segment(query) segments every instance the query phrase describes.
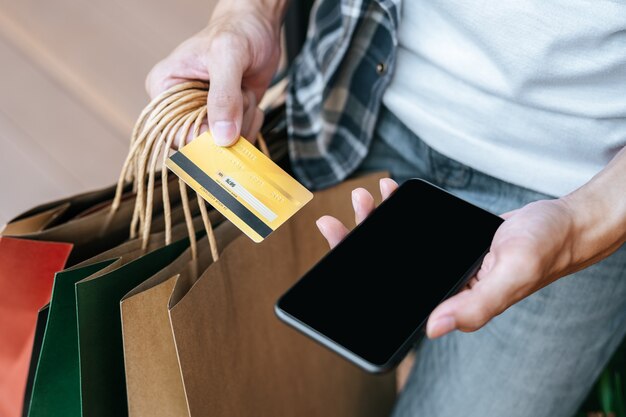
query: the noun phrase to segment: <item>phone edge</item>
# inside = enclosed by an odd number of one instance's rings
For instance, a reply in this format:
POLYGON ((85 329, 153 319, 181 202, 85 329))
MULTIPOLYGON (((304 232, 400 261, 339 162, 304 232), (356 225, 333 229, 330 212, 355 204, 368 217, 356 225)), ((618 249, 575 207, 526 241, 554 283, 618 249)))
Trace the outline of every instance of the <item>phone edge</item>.
POLYGON ((339 355, 350 363, 358 367, 367 372, 374 374, 382 374, 390 369, 385 364, 381 366, 373 364, 367 361, 344 347, 338 343, 318 332, 280 308, 279 301, 274 306, 274 312, 279 319, 293 328, 305 334, 322 346, 339 355))

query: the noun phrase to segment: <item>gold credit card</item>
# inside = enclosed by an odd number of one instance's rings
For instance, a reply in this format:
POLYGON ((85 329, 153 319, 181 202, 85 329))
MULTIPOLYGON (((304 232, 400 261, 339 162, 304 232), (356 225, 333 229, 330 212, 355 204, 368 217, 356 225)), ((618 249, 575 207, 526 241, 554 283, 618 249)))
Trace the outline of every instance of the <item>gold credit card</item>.
POLYGON ((170 157, 166 162, 166 166, 255 242, 260 242, 276 229, 312 199, 313 194, 288 174, 243 137, 230 147, 223 147, 216 145, 210 133, 206 132, 192 141, 170 157))

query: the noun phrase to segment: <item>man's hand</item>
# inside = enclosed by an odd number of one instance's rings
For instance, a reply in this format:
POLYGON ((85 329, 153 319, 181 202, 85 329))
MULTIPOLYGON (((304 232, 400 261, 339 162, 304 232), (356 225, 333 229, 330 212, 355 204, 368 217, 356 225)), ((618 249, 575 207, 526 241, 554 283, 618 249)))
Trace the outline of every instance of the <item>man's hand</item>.
POLYGON ((561 200, 544 200, 529 204, 518 210, 504 214, 505 221, 496 232, 489 251, 475 277, 472 278, 464 290, 444 302, 435 309, 429 318, 427 326, 427 335, 432 338, 438 337, 456 329, 463 331, 476 331, 490 320, 517 302, 570 272, 574 272, 570 263, 573 257, 572 244, 575 238, 572 214, 567 205, 561 200))
POLYGON ((207 27, 184 42, 152 69, 146 80, 146 89, 152 98, 176 84, 191 80, 202 80, 210 82, 207 104, 208 126, 217 143, 223 146, 229 146, 241 135, 253 141, 263 122, 263 114, 257 107, 278 66, 280 55, 280 28, 285 9, 286 1, 282 0, 265 1, 259 0, 222 0, 216 7, 207 27))
MULTIPOLYGON (((626 239, 626 186, 626 150, 621 152, 609 166, 581 189, 563 198, 533 202, 519 209, 502 215, 505 220, 496 232, 489 251, 478 272, 464 289, 441 304, 430 315, 427 325, 427 335, 431 338, 439 337, 456 329, 468 332, 478 330, 490 320, 517 302, 556 280, 586 267, 604 258, 620 247, 626 239)), ((348 229, 338 220, 330 216, 324 216, 317 221, 318 227, 332 248, 346 236, 348 229)), ((368 191, 361 188, 353 190, 352 199, 357 224, 364 220, 374 209, 374 199, 368 191)), ((398 186, 392 179, 383 179, 380 183, 382 198, 386 199, 398 186)))

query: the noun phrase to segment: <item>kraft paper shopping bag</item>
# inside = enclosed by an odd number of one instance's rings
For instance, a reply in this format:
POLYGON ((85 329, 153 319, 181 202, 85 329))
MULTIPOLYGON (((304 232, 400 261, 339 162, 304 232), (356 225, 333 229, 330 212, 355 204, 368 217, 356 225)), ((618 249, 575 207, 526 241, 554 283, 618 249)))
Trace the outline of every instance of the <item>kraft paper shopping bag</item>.
POLYGON ((287 289, 329 249, 315 226, 315 220, 323 214, 333 214, 349 224, 353 216, 349 192, 358 185, 377 191, 379 174, 347 182, 328 190, 316 193, 312 201, 260 245, 242 235, 223 250, 218 261, 210 266, 185 296, 171 309, 170 316, 189 409, 191 417, 305 416, 309 417, 372 416, 388 415, 395 395, 393 375, 377 376, 367 374, 333 353, 280 322, 274 314, 273 305, 280 295, 287 289))
POLYGON ((0 232, 1 235, 17 236, 41 231, 58 224, 61 224, 90 208, 105 201, 110 201, 113 197, 115 193, 115 186, 108 187, 83 193, 42 204, 30 209, 25 212, 20 214, 8 222, 0 232))
MULTIPOLYGON (((143 416, 162 417, 187 415, 187 403, 168 311, 182 295, 188 291, 199 276, 213 261, 207 242, 203 242, 198 252, 198 257, 194 260, 189 248, 173 263, 135 288, 122 299, 121 310, 129 417, 143 416)), ((215 237, 218 248, 226 246, 241 233, 231 222, 224 222, 215 229, 215 237)))
MULTIPOLYGON (((39 231, 21 234, 19 238, 31 240, 73 243, 73 248, 67 262, 69 266, 74 265, 109 249, 127 240, 129 236, 130 224, 135 207, 135 194, 126 192, 117 211, 111 211, 111 190, 107 189, 100 192, 89 193, 81 200, 71 205, 62 217, 63 223, 58 220, 49 227, 39 231), (108 199, 100 200, 95 198, 104 196, 108 199)), ((162 213, 162 199, 155 199, 153 209, 155 217, 155 224, 151 230, 163 229, 162 222, 157 222, 157 215, 162 213)), ((181 200, 178 191, 178 183, 173 181, 170 186, 172 205, 178 204, 181 200)), ((154 190, 158 196, 161 192, 161 186, 157 185, 154 190)))
POLYGON ((12 221, 5 225, 3 230, 0 231, 0 235, 14 236, 17 237, 28 234, 40 232, 51 225, 58 218, 70 207, 70 203, 65 203, 39 213, 17 220, 12 221))

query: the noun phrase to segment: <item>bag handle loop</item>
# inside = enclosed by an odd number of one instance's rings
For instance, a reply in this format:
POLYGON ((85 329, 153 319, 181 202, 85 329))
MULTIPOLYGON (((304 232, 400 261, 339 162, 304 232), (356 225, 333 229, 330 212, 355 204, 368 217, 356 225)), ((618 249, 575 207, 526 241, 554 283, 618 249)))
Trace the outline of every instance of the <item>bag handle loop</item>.
MULTIPOLYGON (((141 237, 143 250, 148 247, 152 219, 155 184, 157 171, 161 170, 161 181, 163 205, 163 214, 165 222, 165 244, 171 243, 172 235, 171 204, 170 200, 168 171, 165 164, 171 149, 180 149, 191 131, 196 138, 207 114, 206 103, 208 84, 200 81, 193 81, 178 84, 165 91, 151 101, 140 114, 131 134, 129 152, 122 167, 111 209, 111 216, 119 209, 125 184, 132 183, 136 198, 130 229, 130 238, 141 237)), ((179 179, 179 191, 193 259, 197 259, 197 243, 189 197, 186 184, 179 179)), ((205 201, 196 192, 196 198, 214 262, 220 257, 217 244, 205 201)), ((256 137, 258 147, 266 156, 270 157, 269 149, 261 133, 256 137)))

